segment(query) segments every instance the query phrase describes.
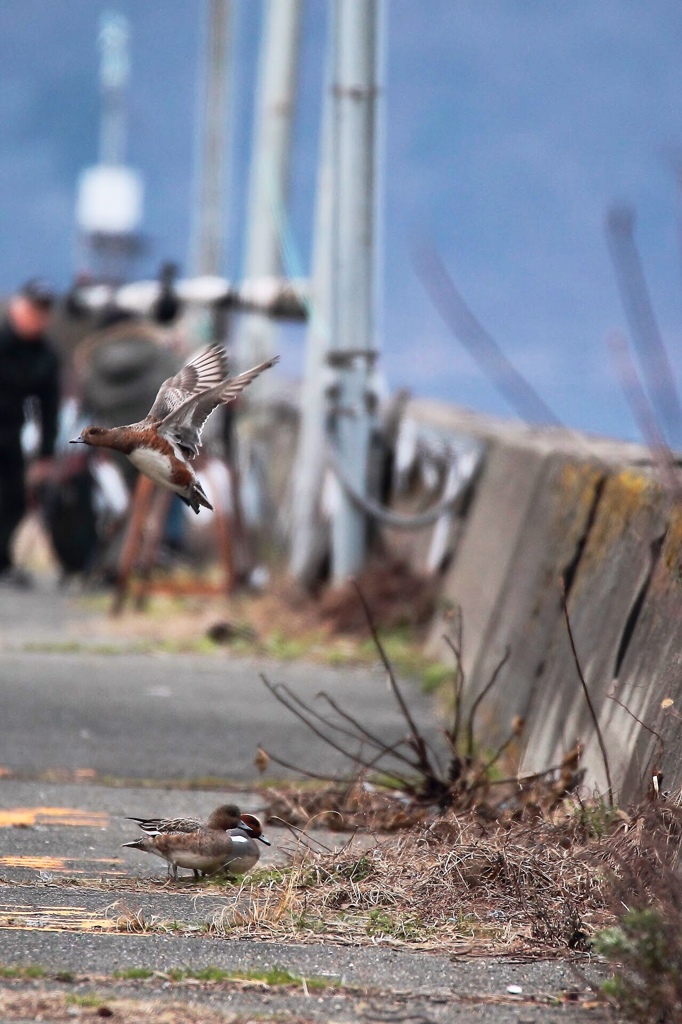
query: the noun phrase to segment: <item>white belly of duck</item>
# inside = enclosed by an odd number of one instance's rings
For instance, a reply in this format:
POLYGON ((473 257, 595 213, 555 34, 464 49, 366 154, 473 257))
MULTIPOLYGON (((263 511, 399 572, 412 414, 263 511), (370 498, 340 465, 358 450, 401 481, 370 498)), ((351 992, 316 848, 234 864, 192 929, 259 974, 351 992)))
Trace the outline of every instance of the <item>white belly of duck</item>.
POLYGON ((186 496, 189 489, 172 483, 172 467, 170 457, 154 448, 140 446, 132 451, 128 456, 131 462, 137 469, 148 477, 154 482, 180 495, 186 496))

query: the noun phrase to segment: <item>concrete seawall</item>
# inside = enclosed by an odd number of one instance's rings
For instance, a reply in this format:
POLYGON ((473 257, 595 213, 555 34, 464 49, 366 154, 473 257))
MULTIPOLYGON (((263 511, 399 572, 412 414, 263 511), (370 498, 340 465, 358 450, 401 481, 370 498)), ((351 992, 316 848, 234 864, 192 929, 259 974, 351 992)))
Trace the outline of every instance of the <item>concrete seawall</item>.
MULTIPOLYGON (((570 617, 579 658, 605 740, 615 791, 626 801, 642 795, 655 768, 664 773, 663 788, 678 794, 682 784, 682 508, 674 508, 658 481, 649 450, 636 445, 593 438, 562 430, 536 430, 523 425, 491 420, 434 403, 414 401, 408 413, 424 423, 476 436, 486 442, 485 460, 459 531, 453 558, 444 577, 442 595, 462 609, 464 633, 463 656, 469 701, 484 687, 506 650, 510 652, 480 718, 483 743, 493 746, 508 735, 513 716, 524 717, 522 771, 532 772, 557 763, 579 738, 585 745, 583 763, 588 787, 605 792, 606 779, 596 733, 574 663, 561 604, 559 578, 565 578, 570 617), (674 703, 665 709, 661 705, 666 698, 674 703)), ((449 625, 440 613, 433 623, 428 647, 446 660, 448 656, 442 637, 449 625)))

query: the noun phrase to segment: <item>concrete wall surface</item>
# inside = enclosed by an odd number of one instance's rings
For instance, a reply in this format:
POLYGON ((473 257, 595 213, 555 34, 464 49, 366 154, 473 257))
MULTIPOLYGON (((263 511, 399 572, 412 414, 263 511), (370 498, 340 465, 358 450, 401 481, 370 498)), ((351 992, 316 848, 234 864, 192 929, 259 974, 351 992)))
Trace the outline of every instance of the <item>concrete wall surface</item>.
MULTIPOLYGON (((623 801, 642 796, 655 769, 664 772, 663 787, 678 795, 682 790, 682 514, 659 483, 649 451, 637 445, 606 440, 557 429, 540 430, 475 415, 435 403, 413 401, 407 413, 428 425, 468 433, 487 441, 485 464, 477 478, 451 563, 443 579, 442 596, 461 608, 463 623, 463 658, 469 703, 486 684, 506 651, 509 655, 477 719, 481 744, 492 749, 509 734, 515 714, 525 719, 521 772, 539 771, 559 762, 579 738, 585 745, 586 786, 605 793, 606 775, 595 729, 571 651, 561 600, 560 577, 565 580, 568 608, 578 656, 605 741, 614 789, 623 801)), ((451 626, 441 612, 432 624, 427 650, 445 660, 452 657, 442 637, 451 626)))

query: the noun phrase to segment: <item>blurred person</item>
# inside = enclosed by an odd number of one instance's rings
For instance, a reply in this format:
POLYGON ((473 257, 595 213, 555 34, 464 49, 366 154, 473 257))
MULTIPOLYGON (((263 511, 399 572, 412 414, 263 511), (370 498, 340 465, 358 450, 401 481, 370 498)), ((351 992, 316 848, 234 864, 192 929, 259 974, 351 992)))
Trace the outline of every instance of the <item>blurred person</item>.
POLYGON ((178 272, 178 265, 169 261, 161 265, 159 273, 159 294, 154 303, 150 312, 151 318, 160 325, 167 326, 175 322, 182 310, 183 305, 177 293, 175 285, 178 272))
POLYGON ((28 587, 32 581, 27 574, 12 565, 10 546, 12 535, 26 512, 26 487, 39 487, 52 476, 60 397, 59 362, 46 333, 49 319, 56 297, 54 290, 43 279, 35 278, 28 281, 9 301, 4 321, 0 325, 0 583, 28 587), (25 402, 32 398, 39 411, 41 428, 39 454, 25 473, 21 434, 25 419, 25 402))

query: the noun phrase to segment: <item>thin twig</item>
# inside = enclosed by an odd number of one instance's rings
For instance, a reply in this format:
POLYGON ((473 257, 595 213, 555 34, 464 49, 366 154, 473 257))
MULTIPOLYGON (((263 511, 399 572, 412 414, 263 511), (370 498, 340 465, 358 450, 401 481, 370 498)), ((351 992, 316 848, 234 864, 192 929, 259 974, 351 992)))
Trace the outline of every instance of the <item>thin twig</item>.
POLYGON ((611 693, 607 693, 607 698, 612 700, 625 711, 641 726, 657 738, 660 744, 660 753, 664 752, 665 746, 663 738, 656 730, 649 726, 630 710, 631 709, 611 693))
POLYGON ((609 761, 602 733, 593 703, 580 665, 572 630, 567 605, 564 579, 560 576, 560 585, 561 599, 571 648, 576 668, 595 729, 603 760, 607 782, 609 806, 614 807, 613 790, 610 771, 609 761))
POLYGON ((488 771, 495 764, 517 735, 517 731, 512 731, 505 741, 500 746, 490 760, 481 768, 477 772, 477 776, 485 779, 488 771))
MULTIPOLYGON (((287 828, 294 833, 294 837, 314 853, 304 840, 310 840, 328 852, 333 853, 333 849, 327 846, 317 839, 311 836, 308 836, 305 830, 284 819, 277 815, 269 815, 268 822, 274 822, 279 821, 287 828)), ((339 811, 330 811, 325 813, 338 815, 338 817, 343 818, 339 811)))
POLYGON ((398 686, 392 666, 380 639, 369 607, 356 580, 352 580, 353 584, 356 590, 364 611, 373 640, 387 673, 391 689, 411 732, 414 749, 419 759, 422 770, 429 776, 433 778, 434 772, 429 761, 425 742, 418 730, 407 705, 398 686))
MULTIPOLYGON (((262 748, 272 762, 280 766, 314 779, 332 784, 345 784, 347 780, 343 779, 335 778, 329 775, 324 775, 310 771, 286 761, 266 750, 262 748)), ((354 780, 349 781, 354 782, 354 780)))
MULTIPOLYGON (((346 753, 347 757, 365 769, 372 769, 382 757, 393 755, 397 760, 401 760, 414 770, 419 771, 420 766, 397 752, 397 748, 405 744, 407 741, 404 737, 391 746, 379 740, 371 744, 379 753, 370 760, 365 760, 360 756, 362 752, 363 733, 357 734, 336 724, 313 710, 285 684, 279 684, 280 688, 286 692, 288 696, 307 712, 328 726, 353 739, 361 745, 357 755, 346 753)), ((411 785, 408 779, 391 769, 391 774, 406 785, 411 785)), ((318 697, 325 697, 330 701, 326 694, 320 693, 318 697)), ((337 746, 334 748, 341 751, 344 749, 337 746)), ((317 734, 325 738, 321 732, 317 734)), ((333 741, 327 740, 333 745, 333 741)), ((301 714, 302 720, 306 721, 301 714)), ((342 714, 340 708, 338 713, 342 714)))
POLYGON ((461 722, 461 718, 462 698, 464 686, 464 675, 461 654, 461 648, 459 644, 455 644, 447 635, 443 635, 443 640, 452 652, 455 658, 455 669, 453 681, 454 697, 455 703, 453 724, 452 729, 450 734, 453 746, 455 748, 458 741, 461 722))
POLYGON ((495 669, 489 681, 476 698, 473 703, 468 719, 466 728, 467 742, 467 755, 470 760, 473 756, 473 750, 474 720, 479 707, 481 703, 494 686, 504 665, 505 665, 510 655, 510 648, 507 646, 502 658, 495 669))
MULTIPOLYGON (((412 760, 402 753, 398 752, 398 748, 406 742, 404 737, 391 746, 387 745, 377 737, 366 729, 349 714, 342 709, 327 693, 321 692, 317 696, 327 701, 336 713, 356 727, 361 734, 378 749, 397 758, 407 764, 415 770, 420 771, 421 767, 418 763, 412 760)), ((351 735, 350 730, 347 731, 351 735)))
MULTIPOLYGON (((285 684, 272 685, 262 673, 260 678, 276 699, 310 729, 317 736, 346 758, 368 770, 373 769, 380 758, 390 753, 390 747, 386 746, 380 751, 379 757, 368 760, 362 758, 359 752, 355 755, 346 750, 314 725, 291 701, 295 701, 307 712, 321 718, 316 713, 311 711, 303 701, 290 691, 285 684), (285 699, 280 691, 284 691, 289 700, 285 699)), ((391 774, 405 787, 412 789, 414 785, 397 771, 391 770, 391 774)), ((294 767, 285 763, 280 759, 274 758, 278 763, 286 767, 294 767)), ((335 781, 330 777, 318 777, 326 778, 330 781, 335 781)), ((406 740, 402 739, 398 743, 403 744, 406 740)), ((408 761, 409 767, 415 767, 408 761)), ((359 737, 352 737, 360 742, 359 737)))
MULTIPOLYGON (((354 732, 350 729, 338 724, 321 714, 304 701, 284 684, 280 684, 281 687, 294 702, 321 723, 334 730, 357 741, 361 741, 363 736, 376 748, 381 750, 385 749, 385 744, 378 739, 372 738, 358 727, 358 732, 354 732)), ((323 692, 316 694, 316 697, 327 697, 323 692)))
POLYGON ((323 732, 289 701, 285 699, 279 691, 282 690, 289 696, 294 699, 284 684, 271 684, 266 678, 263 673, 260 673, 260 678, 276 699, 309 728, 313 733, 346 758, 353 760, 357 760, 366 767, 366 764, 358 757, 356 758, 341 746, 323 732))
POLYGON ((517 776, 499 779, 490 780, 489 784, 497 786, 502 785, 515 785, 520 788, 529 783, 535 782, 555 772, 560 771, 565 768, 565 763, 560 763, 538 772, 525 776, 517 776))
POLYGON ((682 429, 682 405, 676 388, 673 367, 657 322, 634 235, 634 211, 628 206, 615 206, 608 211, 606 223, 607 241, 631 335, 637 348, 648 391, 655 406, 659 410, 665 426, 674 443, 679 442, 682 429))
POLYGON ((643 387, 629 351, 627 340, 621 332, 615 331, 610 334, 607 340, 619 382, 627 400, 634 418, 645 442, 651 450, 653 461, 657 468, 663 484, 670 494, 672 500, 680 500, 680 486, 677 477, 674 455, 663 437, 659 428, 655 413, 643 387))

